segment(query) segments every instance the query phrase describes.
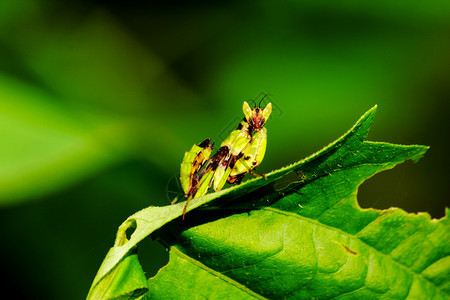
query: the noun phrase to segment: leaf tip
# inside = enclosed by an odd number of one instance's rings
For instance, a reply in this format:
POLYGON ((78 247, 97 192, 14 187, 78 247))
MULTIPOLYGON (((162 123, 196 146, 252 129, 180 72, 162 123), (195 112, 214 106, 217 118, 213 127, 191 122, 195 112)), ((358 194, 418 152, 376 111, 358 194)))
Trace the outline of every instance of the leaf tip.
POLYGON ((415 145, 411 147, 413 147, 417 150, 416 151, 415 155, 411 157, 411 160, 416 163, 423 157, 430 147, 429 146, 419 145, 415 145))
POLYGON ((377 110, 377 104, 370 109, 364 113, 350 130, 342 137, 340 138, 342 139, 350 133, 355 132, 359 132, 359 138, 361 142, 366 138, 369 130, 374 118, 374 116, 377 110))
POLYGON ((374 105, 374 106, 364 113, 360 118, 357 123, 361 123, 361 121, 365 120, 370 119, 370 123, 372 121, 373 117, 377 111, 378 106, 376 105, 374 105))
POLYGON ((363 116, 364 117, 368 116, 372 116, 375 115, 376 111, 377 113, 378 105, 376 104, 366 112, 363 116))

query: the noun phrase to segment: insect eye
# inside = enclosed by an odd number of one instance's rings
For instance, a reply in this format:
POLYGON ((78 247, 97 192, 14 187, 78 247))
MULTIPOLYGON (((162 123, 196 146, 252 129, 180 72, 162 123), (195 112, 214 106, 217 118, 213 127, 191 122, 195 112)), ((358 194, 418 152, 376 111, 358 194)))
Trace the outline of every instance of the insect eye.
POLYGON ((256 113, 259 113, 260 109, 259 108, 255 108, 256 113))

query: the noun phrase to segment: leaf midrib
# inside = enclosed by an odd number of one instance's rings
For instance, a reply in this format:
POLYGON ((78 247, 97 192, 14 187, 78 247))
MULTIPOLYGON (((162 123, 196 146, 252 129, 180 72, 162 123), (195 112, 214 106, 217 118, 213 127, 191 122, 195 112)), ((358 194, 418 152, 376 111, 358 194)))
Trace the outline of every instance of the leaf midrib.
POLYGON ((241 290, 246 293, 258 299, 268 299, 261 295, 251 290, 244 285, 219 272, 212 269, 195 259, 181 251, 177 246, 172 246, 171 245, 170 250, 175 252, 178 256, 193 264, 202 269, 208 272, 241 290))

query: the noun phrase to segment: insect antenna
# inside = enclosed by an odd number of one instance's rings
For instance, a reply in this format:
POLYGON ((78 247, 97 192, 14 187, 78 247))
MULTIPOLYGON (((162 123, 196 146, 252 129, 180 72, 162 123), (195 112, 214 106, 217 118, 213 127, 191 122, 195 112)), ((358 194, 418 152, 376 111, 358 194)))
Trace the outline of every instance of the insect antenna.
POLYGON ((253 99, 249 99, 249 101, 253 102, 254 106, 255 108, 256 106, 256 104, 254 100, 253 99))
POLYGON ((260 101, 258 105, 259 108, 261 108, 260 105, 264 99, 268 96, 270 96, 270 94, 265 94, 260 101))

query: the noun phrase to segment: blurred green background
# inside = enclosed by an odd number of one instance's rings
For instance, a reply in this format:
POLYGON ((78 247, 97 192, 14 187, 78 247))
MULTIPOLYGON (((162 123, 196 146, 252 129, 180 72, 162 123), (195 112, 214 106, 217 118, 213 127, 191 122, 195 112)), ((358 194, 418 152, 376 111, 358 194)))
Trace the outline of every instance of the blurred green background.
MULTIPOLYGON (((360 187, 359 200, 362 207, 386 208, 396 206, 411 212, 428 211, 435 218, 442 217, 448 200, 448 159, 450 80, 450 1, 440 1, 297 1, 209 2, 205 1, 175 2, 154 4, 149 1, 53 1, 1 0, 0 5, 0 212, 2 295, 9 292, 19 299, 81 299, 85 297, 96 272, 114 239, 117 228, 130 214, 150 205, 167 205, 176 185, 177 172, 185 150, 207 137, 220 142, 242 117, 242 101, 269 93, 275 109, 268 123, 268 151, 259 171, 266 172, 296 161, 320 149, 347 131, 365 111, 378 104, 378 114, 369 136, 371 140, 405 144, 422 144, 432 146, 426 156, 417 164, 407 163, 373 178, 360 187)), ((143 265, 149 277, 168 260, 165 250, 155 242, 147 241, 139 248, 143 265)))

